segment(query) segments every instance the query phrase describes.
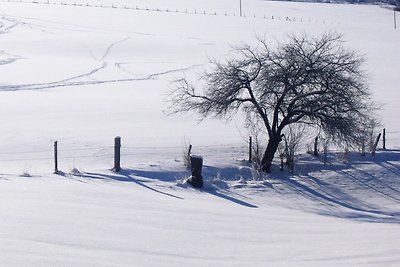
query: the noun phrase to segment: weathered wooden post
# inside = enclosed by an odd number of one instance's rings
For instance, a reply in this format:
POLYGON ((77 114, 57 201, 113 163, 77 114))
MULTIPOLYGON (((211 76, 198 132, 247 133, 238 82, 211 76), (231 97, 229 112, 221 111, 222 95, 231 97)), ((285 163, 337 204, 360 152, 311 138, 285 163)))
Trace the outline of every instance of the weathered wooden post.
POLYGON ((328 151, 328 146, 324 144, 324 165, 328 164, 327 163, 328 151))
POLYGON ((313 154, 314 156, 318 156, 319 152, 318 154, 318 136, 316 136, 314 140, 314 149, 313 154))
POLYGON ((54 162, 55 166, 54 170, 54 174, 58 174, 59 173, 58 166, 58 142, 56 141, 54 141, 54 162))
POLYGON ((381 135, 381 133, 379 133, 375 142, 373 146, 372 153, 371 151, 372 156, 374 156, 376 151, 377 146, 379 142, 381 135))
POLYGON ((114 147, 114 168, 112 170, 115 172, 119 172, 121 170, 120 163, 120 155, 121 141, 121 137, 117 136, 116 138, 115 136, 114 147))
POLYGON ((383 132, 383 150, 386 150, 386 131, 384 127, 383 132))
POLYGON ((284 169, 284 153, 281 153, 280 156, 280 171, 283 171, 284 169))
POLYGON ((190 158, 192 147, 192 145, 190 144, 186 152, 184 155, 184 163, 185 167, 190 168, 191 165, 190 158))
POLYGON ((252 162, 252 138, 250 135, 249 140, 249 162, 252 162))
POLYGON ((187 156, 190 157, 192 148, 192 145, 190 144, 188 149, 187 156))
POLYGON ((192 175, 187 181, 190 184, 194 187, 197 188, 202 188, 203 186, 203 179, 201 172, 202 172, 203 158, 198 156, 190 156, 191 169, 192 175))

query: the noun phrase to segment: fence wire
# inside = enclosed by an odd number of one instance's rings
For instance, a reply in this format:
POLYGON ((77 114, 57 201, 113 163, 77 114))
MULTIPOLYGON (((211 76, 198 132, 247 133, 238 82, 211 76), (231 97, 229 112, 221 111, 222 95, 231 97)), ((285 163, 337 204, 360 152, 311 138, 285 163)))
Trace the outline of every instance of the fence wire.
POLYGON ((20 3, 29 4, 55 5, 68 6, 72 6, 92 8, 120 9, 153 12, 178 13, 183 14, 201 15, 214 16, 237 17, 244 18, 265 19, 272 20, 280 20, 289 22, 312 23, 318 23, 326 24, 327 22, 322 19, 313 19, 309 18, 307 19, 281 15, 270 15, 262 14, 262 15, 254 13, 249 14, 244 11, 241 15, 235 12, 221 11, 223 12, 210 11, 194 9, 162 8, 152 8, 145 6, 141 6, 135 5, 135 6, 124 4, 117 4, 113 3, 107 4, 100 4, 95 1, 93 3, 89 3, 86 1, 81 2, 73 1, 61 1, 39 0, 0 0, 0 2, 20 3))

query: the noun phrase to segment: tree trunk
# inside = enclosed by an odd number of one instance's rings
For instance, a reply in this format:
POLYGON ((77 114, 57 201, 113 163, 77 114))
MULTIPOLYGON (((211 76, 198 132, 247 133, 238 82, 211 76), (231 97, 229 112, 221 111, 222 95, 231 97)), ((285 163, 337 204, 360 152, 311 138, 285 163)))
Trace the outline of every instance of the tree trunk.
POLYGON ((270 138, 270 140, 269 141, 261 162, 263 171, 269 173, 271 172, 271 167, 274 156, 278 148, 279 142, 280 144, 281 139, 280 137, 276 137, 274 138, 270 138))

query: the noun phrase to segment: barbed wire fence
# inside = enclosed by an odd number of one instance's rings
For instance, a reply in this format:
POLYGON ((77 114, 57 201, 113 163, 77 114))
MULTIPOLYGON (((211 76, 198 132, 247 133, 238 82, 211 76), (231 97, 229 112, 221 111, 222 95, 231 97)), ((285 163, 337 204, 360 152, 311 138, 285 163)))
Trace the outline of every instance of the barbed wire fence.
POLYGON ((93 147, 74 147, 73 145, 55 141, 58 145, 58 147, 50 146, 46 149, 34 149, 22 151, 23 150, 9 151, 0 151, 0 165, 9 170, 14 170, 24 176, 29 176, 36 172, 43 172, 47 173, 58 168, 57 166, 54 166, 55 161, 59 161, 55 165, 61 166, 61 170, 65 171, 66 170, 70 171, 77 168, 77 166, 85 165, 89 166, 91 162, 105 162, 110 156, 112 159, 113 151, 113 146, 93 147), (58 153, 55 155, 56 148, 58 153))
MULTIPOLYGON (((295 23, 310 23, 335 24, 332 22, 328 22, 323 19, 297 18, 292 16, 276 15, 262 15, 254 13, 249 14, 244 12, 240 15, 235 12, 230 12, 226 11, 222 12, 212 12, 204 10, 193 9, 163 8, 152 8, 145 6, 140 6, 136 5, 134 6, 123 4, 125 5, 113 4, 100 4, 90 3, 62 1, 38 0, 0 0, 0 2, 20 3, 31 4, 53 5, 72 6, 92 8, 119 9, 153 12, 176 13, 197 15, 218 16, 248 18, 270 20, 274 20, 290 22, 295 23)), ((341 23, 336 22, 337 25, 341 23)))
MULTIPOLYGON (((90 169, 97 168, 110 170, 117 172, 131 164, 144 164, 147 166, 157 166, 160 160, 168 160, 183 164, 182 147, 160 147, 156 146, 148 147, 129 146, 121 145, 121 137, 116 136, 114 140, 114 145, 98 146, 85 144, 81 145, 77 145, 77 143, 53 141, 53 145, 45 149, 39 149, 7 151, 0 151, 0 170, 4 167, 8 170, 12 169, 18 172, 22 176, 30 176, 35 173, 36 168, 41 169, 39 172, 44 173, 67 174, 65 173, 79 174, 81 169, 90 169)), ((246 144, 238 145, 234 146, 221 144, 222 145, 196 146, 196 150, 203 155, 211 155, 215 156, 216 154, 227 155, 227 150, 230 149, 232 154, 238 159, 246 159, 247 151, 246 144)), ((385 150, 398 149, 400 142, 400 131, 387 131, 383 129, 383 136, 378 149, 385 150)), ((250 148, 249 157, 251 162, 251 150, 250 148)))
MULTIPOLYGON (((113 145, 110 139, 109 145, 102 146, 82 142, 71 142, 71 140, 52 141, 52 143, 48 143, 44 149, 33 144, 30 150, 0 150, 0 177, 5 171, 10 175, 18 175, 26 177, 46 175, 52 173, 62 175, 79 175, 89 171, 98 170, 107 170, 118 172, 122 169, 127 169, 139 167, 154 167, 163 166, 166 162, 175 164, 184 167, 182 152, 182 146, 139 146, 132 145, 127 139, 128 145, 124 144, 119 137, 115 137, 113 145)), ((201 145, 196 146, 196 152, 206 156, 219 154, 223 156, 245 158, 246 152, 245 148, 239 144, 201 145), (235 146, 234 150, 230 149, 235 146)), ((24 145, 18 145, 19 148, 24 145)))

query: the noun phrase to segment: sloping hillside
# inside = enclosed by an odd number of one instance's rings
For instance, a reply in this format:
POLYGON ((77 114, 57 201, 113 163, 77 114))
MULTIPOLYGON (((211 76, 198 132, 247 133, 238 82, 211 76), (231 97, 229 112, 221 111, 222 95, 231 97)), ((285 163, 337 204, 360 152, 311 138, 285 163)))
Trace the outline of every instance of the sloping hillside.
POLYGON ((243 1, 241 18, 238 3, 226 0, 213 1, 163 0, 66 1, 0 2, 0 123, 2 127, 0 134, 0 266, 207 266, 395 266, 400 264, 400 131, 398 125, 399 100, 400 38, 399 30, 393 28, 393 11, 376 6, 273 2, 251 0, 243 1), (240 116, 229 122, 211 120, 200 123, 196 114, 168 118, 164 113, 166 97, 175 78, 199 74, 210 58, 224 59, 235 44, 254 43, 256 34, 271 40, 285 38, 288 33, 308 33, 317 35, 329 31, 343 33, 347 45, 366 56, 371 89, 377 102, 381 103, 382 126, 387 129, 387 151, 379 151, 375 157, 351 153, 349 161, 344 161, 342 152, 333 147, 326 165, 321 160, 302 153, 298 156, 294 175, 279 171, 277 166, 271 175, 258 176, 246 160, 248 134, 240 116), (193 143, 193 153, 204 156, 203 174, 207 185, 201 190, 194 190, 183 182, 190 174, 183 165, 182 154, 184 142, 193 143), (121 174, 113 173, 113 138, 118 135, 122 137, 121 174), (58 140, 58 175, 54 174, 53 142, 58 140))

